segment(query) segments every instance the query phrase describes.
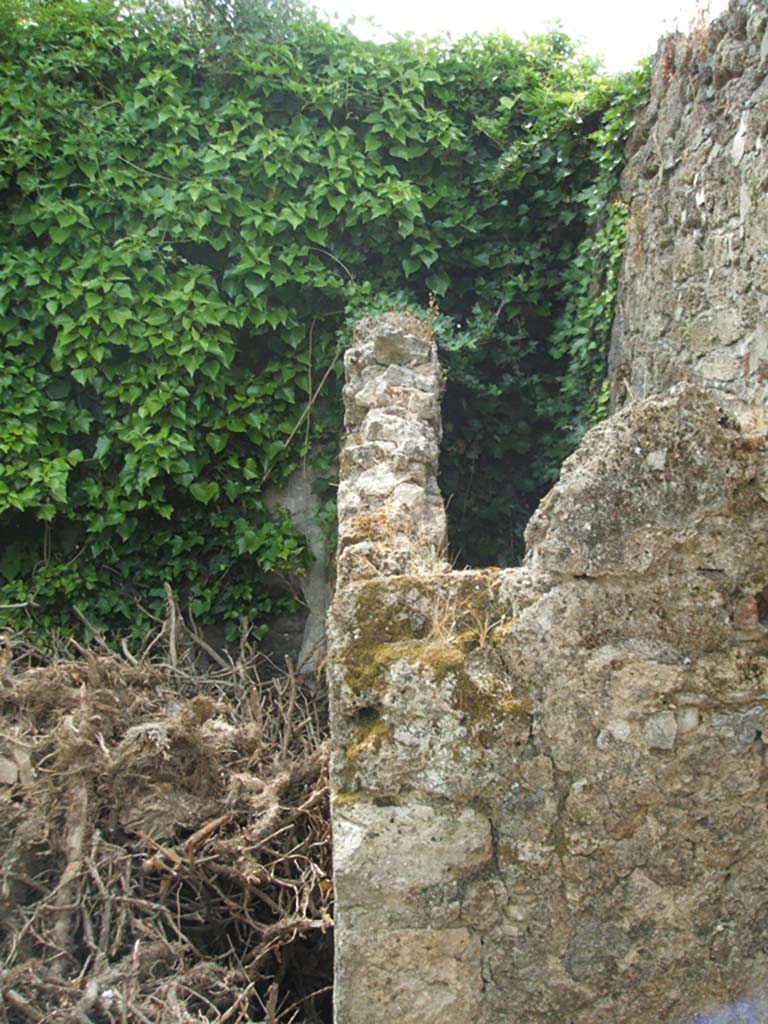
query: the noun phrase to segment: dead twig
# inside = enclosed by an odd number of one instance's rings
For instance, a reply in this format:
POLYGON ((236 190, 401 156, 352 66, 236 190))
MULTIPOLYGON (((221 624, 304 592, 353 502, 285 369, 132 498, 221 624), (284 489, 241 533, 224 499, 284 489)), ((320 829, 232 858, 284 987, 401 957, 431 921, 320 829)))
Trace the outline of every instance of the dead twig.
POLYGON ((119 1024, 180 1024, 203 1015, 219 1024, 243 1024, 269 1015, 278 1024, 319 1022, 313 997, 305 997, 307 969, 323 1001, 329 975, 304 966, 310 953, 330 971, 329 935, 332 924, 325 703, 321 687, 307 688, 291 662, 284 673, 263 677, 265 662, 242 635, 238 659, 216 659, 188 637, 174 597, 169 593, 166 618, 138 655, 82 649, 82 658, 19 674, 4 698, 8 712, 5 740, 33 766, 18 791, 21 802, 0 840, 0 887, 24 897, 11 906, 0 955, 7 966, 1 983, 6 1007, 18 1021, 89 1024, 104 1018, 119 1024))
POLYGON ((19 1011, 27 1019, 34 1022, 40 1022, 45 1021, 42 1013, 37 1010, 15 990, 10 989, 4 992, 3 997, 5 1001, 19 1011))

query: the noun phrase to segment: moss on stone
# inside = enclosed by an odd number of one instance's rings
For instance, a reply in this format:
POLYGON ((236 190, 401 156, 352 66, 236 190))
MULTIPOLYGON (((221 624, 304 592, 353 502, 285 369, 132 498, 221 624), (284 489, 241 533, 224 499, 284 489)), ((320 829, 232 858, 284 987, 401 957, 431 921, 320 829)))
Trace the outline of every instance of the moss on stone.
POLYGON ((357 759, 365 753, 378 751, 383 742, 392 738, 392 726, 381 720, 371 723, 367 723, 358 729, 346 749, 346 756, 348 760, 352 761, 357 759))
POLYGON ((358 794, 346 791, 338 791, 333 796, 333 807, 340 807, 349 806, 359 802, 360 798, 358 794))
POLYGON ((515 631, 518 621, 514 618, 502 621, 494 627, 492 636, 494 646, 501 644, 511 636, 515 631))
POLYGON ((562 860, 565 858, 570 856, 571 852, 568 842, 561 830, 559 828, 553 847, 554 852, 558 859, 562 860))
POLYGON ((449 673, 463 670, 465 654, 459 642, 449 643, 430 639, 404 641, 394 644, 386 645, 386 651, 382 652, 389 664, 402 659, 432 670, 435 679, 440 683, 449 673))
MULTIPOLYGON (((488 686, 480 686, 467 675, 465 660, 468 652, 486 645, 498 628, 497 624, 487 625, 493 610, 496 575, 487 571, 454 575, 451 587, 441 586, 441 580, 427 577, 406 576, 367 581, 355 589, 350 619, 350 640, 336 658, 343 670, 343 683, 355 696, 380 695, 386 691, 388 671, 401 659, 428 671, 437 684, 452 675, 455 679, 453 705, 474 724, 500 717, 528 717, 532 704, 527 692, 512 691, 499 679, 489 676, 488 686), (431 619, 424 621, 424 636, 414 636, 413 609, 416 600, 424 602, 432 612, 431 619)), ((351 743, 349 751, 367 750, 369 734, 375 736, 372 725, 365 725, 365 733, 351 743)))
POLYGON ((405 660, 414 665, 430 669, 437 682, 441 682, 450 672, 463 672, 464 654, 460 646, 428 640, 416 640, 412 639, 388 643, 381 643, 366 649, 361 647, 353 653, 353 657, 347 656, 343 662, 345 670, 345 683, 355 694, 380 693, 386 689, 386 674, 388 669, 398 661, 405 660))
POLYGON ((532 709, 531 699, 527 692, 520 693, 510 689, 500 680, 489 675, 487 688, 480 686, 465 673, 461 678, 454 696, 454 706, 465 714, 472 724, 477 724, 492 718, 500 717, 528 719, 532 709))
POLYGON ((499 845, 497 854, 500 867, 503 868, 518 862, 518 859, 515 846, 511 843, 503 843, 499 845))
POLYGON ((350 611, 349 625, 357 643, 364 647, 374 644, 414 638, 411 612, 414 604, 414 595, 425 602, 433 614, 424 623, 419 639, 446 640, 472 638, 475 642, 497 625, 492 622, 497 570, 478 570, 465 573, 391 576, 367 581, 356 586, 350 595, 354 603, 350 611))
POLYGON ((421 597, 429 599, 434 596, 434 588, 425 577, 403 576, 368 581, 355 587, 350 596, 354 602, 349 626, 354 636, 353 646, 369 647, 375 643, 392 642, 410 637, 413 633, 408 611, 412 603, 411 593, 415 592, 421 597))

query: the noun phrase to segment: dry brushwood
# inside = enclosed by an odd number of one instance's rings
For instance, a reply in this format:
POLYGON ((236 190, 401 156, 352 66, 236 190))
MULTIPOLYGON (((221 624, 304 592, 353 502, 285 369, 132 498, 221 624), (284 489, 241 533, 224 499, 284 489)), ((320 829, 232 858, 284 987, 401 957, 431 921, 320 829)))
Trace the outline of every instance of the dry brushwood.
POLYGON ((195 1022, 294 1024, 329 1021, 332 933, 332 900, 325 713, 322 697, 292 670, 267 677, 255 654, 243 643, 239 659, 211 658, 182 620, 169 593, 169 617, 149 643, 151 659, 125 651, 122 656, 82 651, 79 659, 23 668, 12 664, 0 684, 0 899, 7 910, 1 923, 0 1022, 60 1024, 191 1024, 195 1022))

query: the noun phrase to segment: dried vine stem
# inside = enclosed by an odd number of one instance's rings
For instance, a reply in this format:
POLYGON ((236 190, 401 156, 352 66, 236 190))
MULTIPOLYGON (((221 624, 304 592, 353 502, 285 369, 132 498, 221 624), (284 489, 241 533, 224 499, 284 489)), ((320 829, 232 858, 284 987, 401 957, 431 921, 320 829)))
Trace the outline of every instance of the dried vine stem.
POLYGON ((9 1023, 82 1024, 190 1024, 191 1020, 238 1024, 269 1020, 279 1024, 329 1021, 332 897, 324 699, 290 665, 284 675, 266 674, 264 664, 244 641, 237 662, 211 659, 193 639, 169 593, 168 616, 140 653, 125 657, 84 652, 78 660, 33 667, 14 664, 13 685, 1 689, 0 756, 20 766, 15 784, 0 787, 0 885, 10 908, 1 930, 0 1013, 9 1023))

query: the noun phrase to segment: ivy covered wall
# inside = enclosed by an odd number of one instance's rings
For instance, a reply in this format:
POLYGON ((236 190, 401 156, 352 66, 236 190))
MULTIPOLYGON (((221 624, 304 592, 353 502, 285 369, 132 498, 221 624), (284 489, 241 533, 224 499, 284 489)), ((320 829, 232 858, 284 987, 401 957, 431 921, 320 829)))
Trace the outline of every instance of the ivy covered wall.
POLYGON ((646 81, 643 73, 608 79, 559 33, 521 43, 502 37, 367 44, 298 7, 151 6, 133 10, 101 0, 0 0, 0 603, 12 627, 80 629, 75 607, 96 629, 140 632, 162 608, 168 581, 197 620, 239 626, 244 616, 258 632, 289 599, 277 580, 302 569, 305 542, 284 514, 266 510, 263 489, 286 478, 305 457, 312 460, 332 519, 341 352, 356 316, 386 308, 432 311, 448 382, 443 480, 458 558, 474 563, 516 559, 520 529, 563 458, 599 410, 616 266, 623 242, 624 208, 612 199, 625 137, 646 81))

